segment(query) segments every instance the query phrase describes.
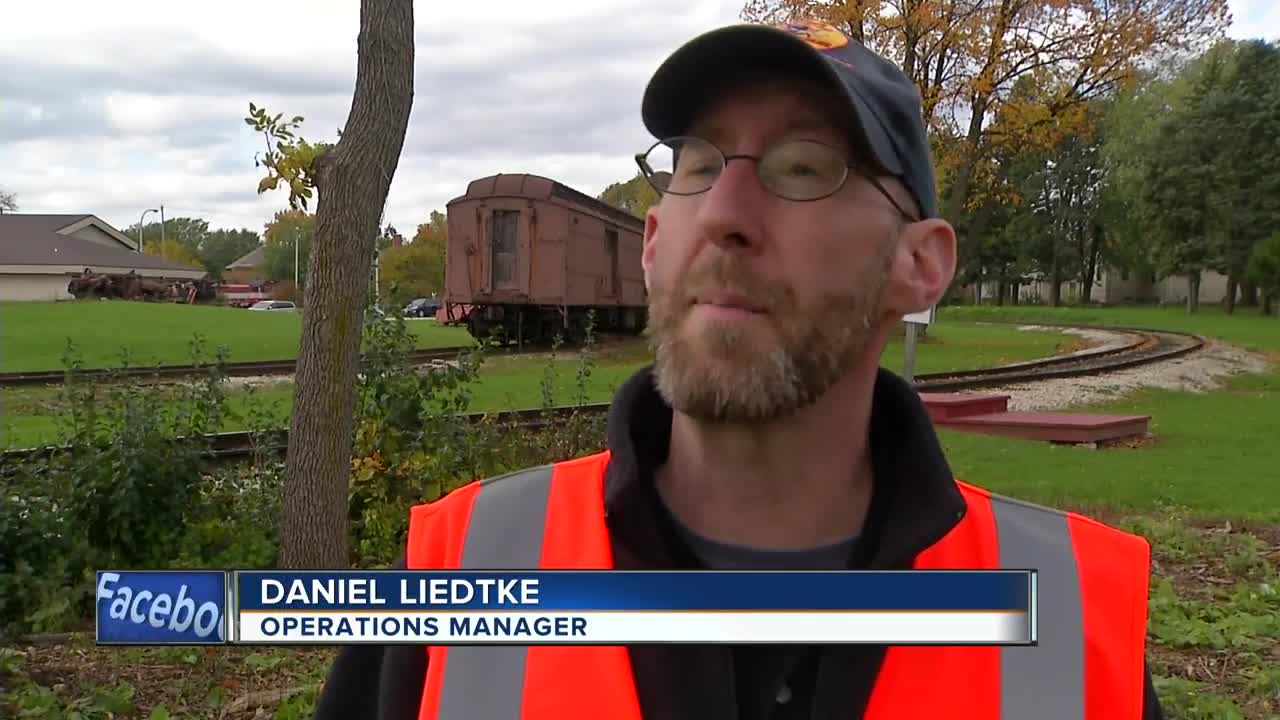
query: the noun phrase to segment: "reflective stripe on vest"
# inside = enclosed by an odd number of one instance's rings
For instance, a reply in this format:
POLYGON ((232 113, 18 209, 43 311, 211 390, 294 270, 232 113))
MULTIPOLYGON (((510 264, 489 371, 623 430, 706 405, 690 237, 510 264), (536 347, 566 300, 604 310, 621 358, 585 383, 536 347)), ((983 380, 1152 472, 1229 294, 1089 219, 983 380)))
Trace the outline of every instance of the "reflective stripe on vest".
MULTIPOLYGON (((1078 516, 991 495, 984 490, 959 482, 969 512, 950 534, 916 558, 915 568, 1038 568, 1039 641, 1036 647, 890 647, 864 716, 868 720, 945 717, 979 720, 1136 720, 1141 717, 1149 549, 1145 541, 1078 516)), ((409 541, 409 568, 607 568, 612 566, 603 508, 603 483, 609 452, 468 485, 435 503, 412 509, 409 541)), ((605 717, 637 720, 640 716, 625 649, 617 647, 459 647, 431 649, 421 715, 424 720, 459 720, 463 718, 560 719, 605 717)))

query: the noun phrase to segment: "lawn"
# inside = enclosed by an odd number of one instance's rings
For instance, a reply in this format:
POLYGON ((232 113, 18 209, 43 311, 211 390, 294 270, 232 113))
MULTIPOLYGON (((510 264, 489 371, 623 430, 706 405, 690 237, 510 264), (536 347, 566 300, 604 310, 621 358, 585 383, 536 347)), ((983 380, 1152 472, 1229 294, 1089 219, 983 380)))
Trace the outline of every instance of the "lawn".
POLYGON ((1248 349, 1264 351, 1280 352, 1280 316, 1263 316, 1257 308, 1238 307, 1234 314, 1229 314, 1219 305, 1203 305, 1196 314, 1188 314, 1180 307, 1151 305, 1110 307, 1054 307, 1034 305, 1004 306, 951 306, 940 308, 937 314, 940 321, 971 321, 1032 322, 1141 327, 1155 329, 1179 330, 1222 339, 1248 349))
MULTIPOLYGON (((918 346, 917 372, 939 372, 998 365, 1055 355, 1077 347, 1079 339, 1058 332, 1021 330, 1011 327, 952 321, 935 325, 918 346)), ((473 390, 472 410, 491 411, 542 406, 542 381, 553 361, 549 353, 534 355, 510 356, 496 355, 487 359, 473 390)), ((54 442, 57 429, 56 414, 60 408, 56 389, 21 388, 0 388, 0 448, 27 447, 54 442)), ((650 355, 642 339, 604 345, 597 350, 596 361, 586 385, 586 402, 607 402, 616 388, 637 370, 650 362, 650 355)), ((554 360, 555 375, 553 404, 571 404, 577 401, 576 373, 579 360, 575 350, 563 349, 554 360)), ((268 406, 284 425, 292 399, 292 385, 285 381, 260 390, 253 401, 256 406, 268 406)), ((230 390, 229 401, 234 415, 223 425, 226 430, 242 429, 243 423, 238 418, 250 409, 244 391, 230 390)), ((894 338, 881 359, 885 366, 901 370, 903 363, 902 338, 894 338)), ((280 317, 270 313, 246 313, 274 318, 280 317)), ((426 323, 411 323, 412 328, 426 323)))
MULTIPOLYGON (((1147 390, 1085 410, 1151 414, 1155 438, 1136 448, 1087 449, 942 431, 940 437, 959 477, 994 491, 1092 515, 1147 537, 1154 546, 1147 653, 1168 720, 1249 720, 1280 717, 1280 447, 1280 366, 1266 373, 1233 377, 1221 391, 1206 394, 1147 390)), ((307 717, 333 651, 223 647, 209 650, 94 648, 89 637, 51 648, 19 644, 0 651, 0 703, 37 717, 71 717, 71 706, 83 709, 83 718, 164 706, 175 717, 214 717, 229 707, 261 706, 278 718, 307 717)), ((975 325, 972 321, 1052 322, 1185 329, 1280 357, 1280 320, 1244 310, 1232 317, 1211 306, 1191 318, 1175 308, 943 308, 917 363, 921 373, 1027 359, 1072 341, 1058 334, 1021 332, 1010 326, 975 325)), ((538 389, 546 359, 493 358, 487 365, 475 395, 477 407, 530 406, 541 404, 538 389)), ((642 347, 603 348, 588 400, 605 399, 609 388, 647 360, 642 347)), ((570 400, 576 357, 567 352, 558 363, 560 402, 570 400)), ((885 352, 885 367, 901 368, 900 344, 885 352)), ((288 403, 287 390, 276 399, 288 403)))
MULTIPOLYGON (((956 475, 994 491, 1045 504, 1089 513, 1146 536, 1153 544, 1153 575, 1150 599, 1149 653, 1159 695, 1170 720, 1280 718, 1280 505, 1280 368, 1277 364, 1267 373, 1236 376, 1212 394, 1148 390, 1080 411, 1150 414, 1154 440, 1144 447, 1094 450, 944 431, 939 433, 956 475)), ((1194 332, 1267 354, 1280 363, 1280 320, 1243 307, 1232 316, 1210 305, 1190 317, 1181 308, 1127 307, 1113 309, 1024 307, 944 307, 938 314, 943 321, 1051 322, 1134 326, 1194 332)))
MULTIPOLYGON (((0 302, 0 372, 61 370, 68 339, 75 343, 85 367, 117 366, 123 349, 127 347, 134 365, 190 363, 190 344, 196 332, 202 336, 210 353, 219 345, 228 348, 228 361, 276 360, 296 357, 301 333, 301 314, 294 312, 258 312, 219 306, 90 300, 75 302, 0 302)), ((431 321, 416 321, 409 324, 418 338, 418 347, 426 348, 469 345, 473 343, 464 328, 439 326, 431 321)))
MULTIPOLYGON (((940 433, 958 474, 995 489, 1049 504, 1074 503, 1124 509, 1150 509, 1166 506, 1182 507, 1207 516, 1247 518, 1280 524, 1280 445, 1276 443, 1280 426, 1280 366, 1274 365, 1269 373, 1232 377, 1220 391, 1205 394, 1149 390, 1080 411, 1150 415, 1155 441, 1142 449, 1095 451, 947 431, 940 433)), ((1179 307, 1080 308, 964 306, 943 308, 938 315, 946 321, 1050 322, 1133 326, 1194 332, 1272 356, 1280 363, 1280 318, 1260 315, 1256 309, 1242 308, 1230 316, 1217 306, 1203 306, 1198 314, 1188 315, 1179 307)))

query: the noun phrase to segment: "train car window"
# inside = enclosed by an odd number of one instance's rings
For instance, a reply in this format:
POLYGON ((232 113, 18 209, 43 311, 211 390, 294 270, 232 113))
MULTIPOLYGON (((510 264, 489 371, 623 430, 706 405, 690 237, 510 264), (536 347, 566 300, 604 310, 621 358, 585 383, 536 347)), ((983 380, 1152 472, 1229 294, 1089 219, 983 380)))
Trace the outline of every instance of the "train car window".
POLYGON ((514 281, 516 274, 517 232, 520 211, 516 210, 494 210, 491 226, 492 272, 492 282, 495 287, 508 284, 514 281))

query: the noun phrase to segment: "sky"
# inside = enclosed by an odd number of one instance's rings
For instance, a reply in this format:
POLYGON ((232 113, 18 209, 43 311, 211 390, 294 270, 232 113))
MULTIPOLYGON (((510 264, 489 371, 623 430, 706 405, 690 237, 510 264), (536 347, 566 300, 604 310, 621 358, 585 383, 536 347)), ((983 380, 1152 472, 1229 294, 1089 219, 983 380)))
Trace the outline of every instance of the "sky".
MULTIPOLYGON (((201 217, 214 227, 258 230, 288 203, 286 191, 255 192, 262 171, 253 164, 265 141, 243 122, 251 102, 288 116, 303 115, 302 135, 311 140, 334 140, 349 111, 355 76, 359 0, 228 0, 206 3, 143 0, 27 2, 0 0, 6 22, 0 23, 0 189, 17 194, 20 213, 93 213, 122 230, 136 224, 144 210, 163 205, 165 217, 201 217)), ((479 7, 490 20, 481 20, 466 2, 415 1, 415 96, 404 147, 383 218, 406 236, 466 189, 468 181, 496 173, 537 173, 595 196, 610 183, 635 175, 633 156, 653 142, 640 120, 640 99, 649 76, 667 54, 699 32, 738 21, 744 0, 490 0, 479 7)), ((1271 0, 1229 0, 1234 22, 1230 37, 1280 39, 1280 5, 1271 0)))

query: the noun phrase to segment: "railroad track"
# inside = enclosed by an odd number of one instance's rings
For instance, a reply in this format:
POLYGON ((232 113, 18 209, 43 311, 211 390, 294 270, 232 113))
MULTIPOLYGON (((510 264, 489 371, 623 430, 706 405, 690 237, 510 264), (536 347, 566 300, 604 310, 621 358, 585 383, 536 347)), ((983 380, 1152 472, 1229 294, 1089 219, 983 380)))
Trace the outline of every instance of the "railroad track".
POLYGON ((1074 354, 996 367, 952 373, 916 374, 914 383, 919 390, 927 392, 953 392, 1028 383, 1053 379, 1097 375, 1175 358, 1195 352, 1204 346, 1206 339, 1196 335, 1162 330, 1084 325, 1035 323, 1035 326, 1068 329, 1085 329, 1130 333, 1134 338, 1122 346, 1102 349, 1085 350, 1074 354))
MULTIPOLYGON (((121 369, 103 368, 91 368, 76 370, 76 376, 81 379, 99 381, 115 378, 122 379, 159 381, 204 376, 210 372, 212 365, 179 364, 134 367, 121 369)), ((296 368, 296 359, 233 362, 221 364, 221 375, 231 377, 285 376, 293 374, 296 368)), ((0 387, 62 384, 67 374, 62 370, 0 372, 0 387)), ((476 349, 476 346, 453 346, 441 348, 414 350, 409 357, 416 365, 433 361, 454 359, 461 353, 476 349)), ((541 353, 549 351, 551 347, 527 346, 523 349, 515 347, 500 347, 486 352, 504 356, 541 353)), ((626 340, 625 336, 601 335, 597 342, 597 347, 605 347, 626 340)), ((571 347, 561 351, 572 351, 571 347)))
MULTIPOLYGON (((214 367, 210 365, 199 366, 188 364, 145 366, 119 369, 95 368, 76 370, 76 376, 85 380, 130 379, 144 379, 155 380, 189 378, 207 374, 214 367)), ((286 375, 292 374, 296 367, 296 359, 253 361, 224 363, 221 367, 222 374, 231 377, 286 375)), ((66 377, 65 371, 0 372, 0 386, 23 386, 57 384, 62 383, 66 377)), ((472 348, 464 346, 417 350, 410 355, 414 363, 424 363, 436 360, 449 360, 472 348)))
MULTIPOLYGON (((1133 338, 1122 345, 1084 350, 1074 354, 995 367, 948 373, 916 374, 913 385, 921 392, 953 392, 1036 382, 1052 379, 1097 375, 1184 356, 1203 347, 1206 341, 1201 336, 1161 330, 1073 325, 1035 324, 1044 327, 1090 329, 1129 333, 1133 338)), ((256 453, 281 453, 287 446, 287 429, 278 429, 260 437, 248 432, 226 432, 205 436, 209 449, 207 456, 213 460, 232 460, 250 457, 256 453)), ((609 402, 583 405, 506 411, 494 413, 470 413, 457 416, 463 422, 475 422, 487 419, 503 423, 512 423, 524 429, 537 429, 579 414, 600 416, 608 412, 609 402)), ((56 452, 59 448, 45 447, 0 452, 0 463, 30 459, 56 452)))

